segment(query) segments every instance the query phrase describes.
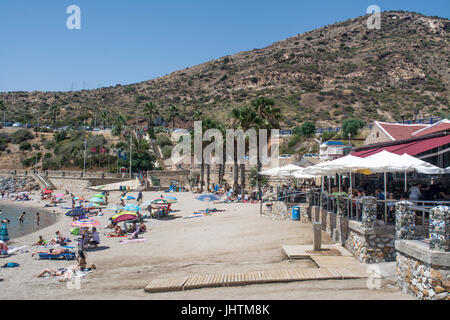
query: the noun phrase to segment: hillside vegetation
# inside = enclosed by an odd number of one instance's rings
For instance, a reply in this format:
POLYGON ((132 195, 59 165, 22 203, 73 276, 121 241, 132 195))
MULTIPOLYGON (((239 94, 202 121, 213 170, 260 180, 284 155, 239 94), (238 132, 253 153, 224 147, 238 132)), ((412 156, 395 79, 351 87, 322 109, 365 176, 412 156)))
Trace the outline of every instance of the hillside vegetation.
POLYGON ((192 121, 195 110, 201 109, 205 116, 211 115, 227 123, 230 110, 234 107, 247 104, 254 97, 265 96, 274 99, 283 112, 285 126, 293 127, 307 120, 314 121, 317 126, 335 124, 349 117, 358 118, 368 122, 375 120, 401 120, 401 116, 411 117, 415 110, 420 110, 420 116, 440 115, 449 113, 450 21, 446 19, 407 12, 382 12, 382 30, 368 30, 366 25, 367 15, 327 26, 277 42, 265 48, 242 52, 179 71, 160 78, 136 84, 73 92, 17 92, 1 93, 0 98, 5 102, 7 118, 22 122, 36 122, 51 124, 56 117, 57 125, 92 124, 97 113, 97 124, 105 123, 112 124, 120 113, 125 120, 144 117, 144 105, 151 101, 157 105, 162 115, 166 114, 171 106, 177 106, 179 111, 175 121, 176 127, 192 121))

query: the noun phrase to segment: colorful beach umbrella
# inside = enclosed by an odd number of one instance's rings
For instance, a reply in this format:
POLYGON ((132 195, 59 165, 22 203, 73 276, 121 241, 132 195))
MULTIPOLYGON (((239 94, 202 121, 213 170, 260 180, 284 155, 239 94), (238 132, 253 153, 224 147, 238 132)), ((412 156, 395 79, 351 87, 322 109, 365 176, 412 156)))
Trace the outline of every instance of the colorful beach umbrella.
POLYGON ((120 199, 122 200, 132 200, 137 199, 135 197, 131 196, 127 195, 129 196, 125 196, 120 199))
POLYGON ((113 222, 117 223, 120 222, 124 221, 135 220, 137 217, 137 215, 131 214, 122 214, 120 215, 114 219, 113 218, 113 222))
POLYGON ((43 192, 43 194, 50 194, 54 192, 51 190, 45 189, 43 192))
POLYGON ((97 220, 88 218, 90 219, 82 219, 71 223, 71 226, 74 227, 92 227, 99 226, 100 224, 97 220))
POLYGON ((94 197, 90 199, 89 198, 89 202, 96 203, 103 203, 104 201, 103 199, 95 197, 94 197))
POLYGON ((123 207, 123 210, 130 211, 140 211, 142 210, 141 207, 138 206, 134 204, 128 204, 123 207))
POLYGON ((123 211, 115 215, 111 218, 113 220, 122 215, 135 215, 133 216, 137 217, 137 213, 128 211, 123 211))
POLYGON ((8 242, 9 240, 9 236, 6 223, 2 223, 2 224, 0 228, 0 240, 2 240, 4 242, 8 242))
POLYGON ((97 203, 90 203, 84 206, 87 208, 102 208, 102 205, 101 205, 97 203))
POLYGON ((156 198, 158 199, 154 199, 152 202, 151 200, 151 204, 166 204, 170 203, 166 200, 162 198, 156 198))
POLYGON ((112 205, 113 206, 108 206, 110 207, 106 208, 106 210, 110 210, 115 211, 122 210, 123 208, 122 206, 112 205))

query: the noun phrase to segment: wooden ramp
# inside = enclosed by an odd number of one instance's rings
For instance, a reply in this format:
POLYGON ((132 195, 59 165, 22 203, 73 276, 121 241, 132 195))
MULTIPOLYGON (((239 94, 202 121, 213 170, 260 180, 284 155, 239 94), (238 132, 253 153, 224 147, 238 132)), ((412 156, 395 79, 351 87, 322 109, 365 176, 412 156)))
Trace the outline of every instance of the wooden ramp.
POLYGON ((145 287, 144 291, 150 293, 177 291, 195 289, 217 287, 242 286, 256 284, 291 282, 297 281, 318 280, 343 279, 365 278, 369 276, 364 267, 358 265, 351 265, 343 267, 327 268, 314 268, 294 269, 263 271, 257 271, 238 273, 197 275, 186 277, 163 279, 157 279, 153 280, 145 287))
POLYGON ((312 245, 284 245, 282 248, 284 254, 290 259, 303 259, 312 257, 317 256, 352 256, 352 254, 343 247, 338 245, 323 245, 321 251, 315 251, 311 249, 312 245))

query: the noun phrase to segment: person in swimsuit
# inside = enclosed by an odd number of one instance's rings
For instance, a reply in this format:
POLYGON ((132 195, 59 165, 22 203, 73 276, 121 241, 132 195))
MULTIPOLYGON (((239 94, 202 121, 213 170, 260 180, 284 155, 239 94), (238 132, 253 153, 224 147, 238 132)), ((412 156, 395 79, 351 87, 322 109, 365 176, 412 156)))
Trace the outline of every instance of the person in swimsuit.
POLYGON ((20 216, 19 218, 19 222, 22 223, 24 222, 24 217, 26 213, 27 212, 23 212, 20 216))

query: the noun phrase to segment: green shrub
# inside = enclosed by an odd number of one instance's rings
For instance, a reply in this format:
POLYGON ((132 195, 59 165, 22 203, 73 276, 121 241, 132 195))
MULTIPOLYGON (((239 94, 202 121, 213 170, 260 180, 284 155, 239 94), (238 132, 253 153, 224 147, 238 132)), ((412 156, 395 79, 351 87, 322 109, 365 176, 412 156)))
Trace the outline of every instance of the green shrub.
POLYGON ((156 141, 160 148, 162 148, 167 145, 172 145, 172 143, 169 137, 165 135, 158 135, 156 139, 156 141))
POLYGON ((30 150, 31 150, 32 146, 28 141, 23 141, 25 142, 21 142, 19 146, 19 150, 23 151, 30 150))
POLYGON ((173 147, 170 145, 166 145, 162 148, 161 152, 163 157, 166 159, 171 157, 173 147))
POLYGON ((11 134, 11 142, 15 144, 20 144, 20 143, 34 138, 33 134, 29 131, 25 129, 20 129, 11 134))

